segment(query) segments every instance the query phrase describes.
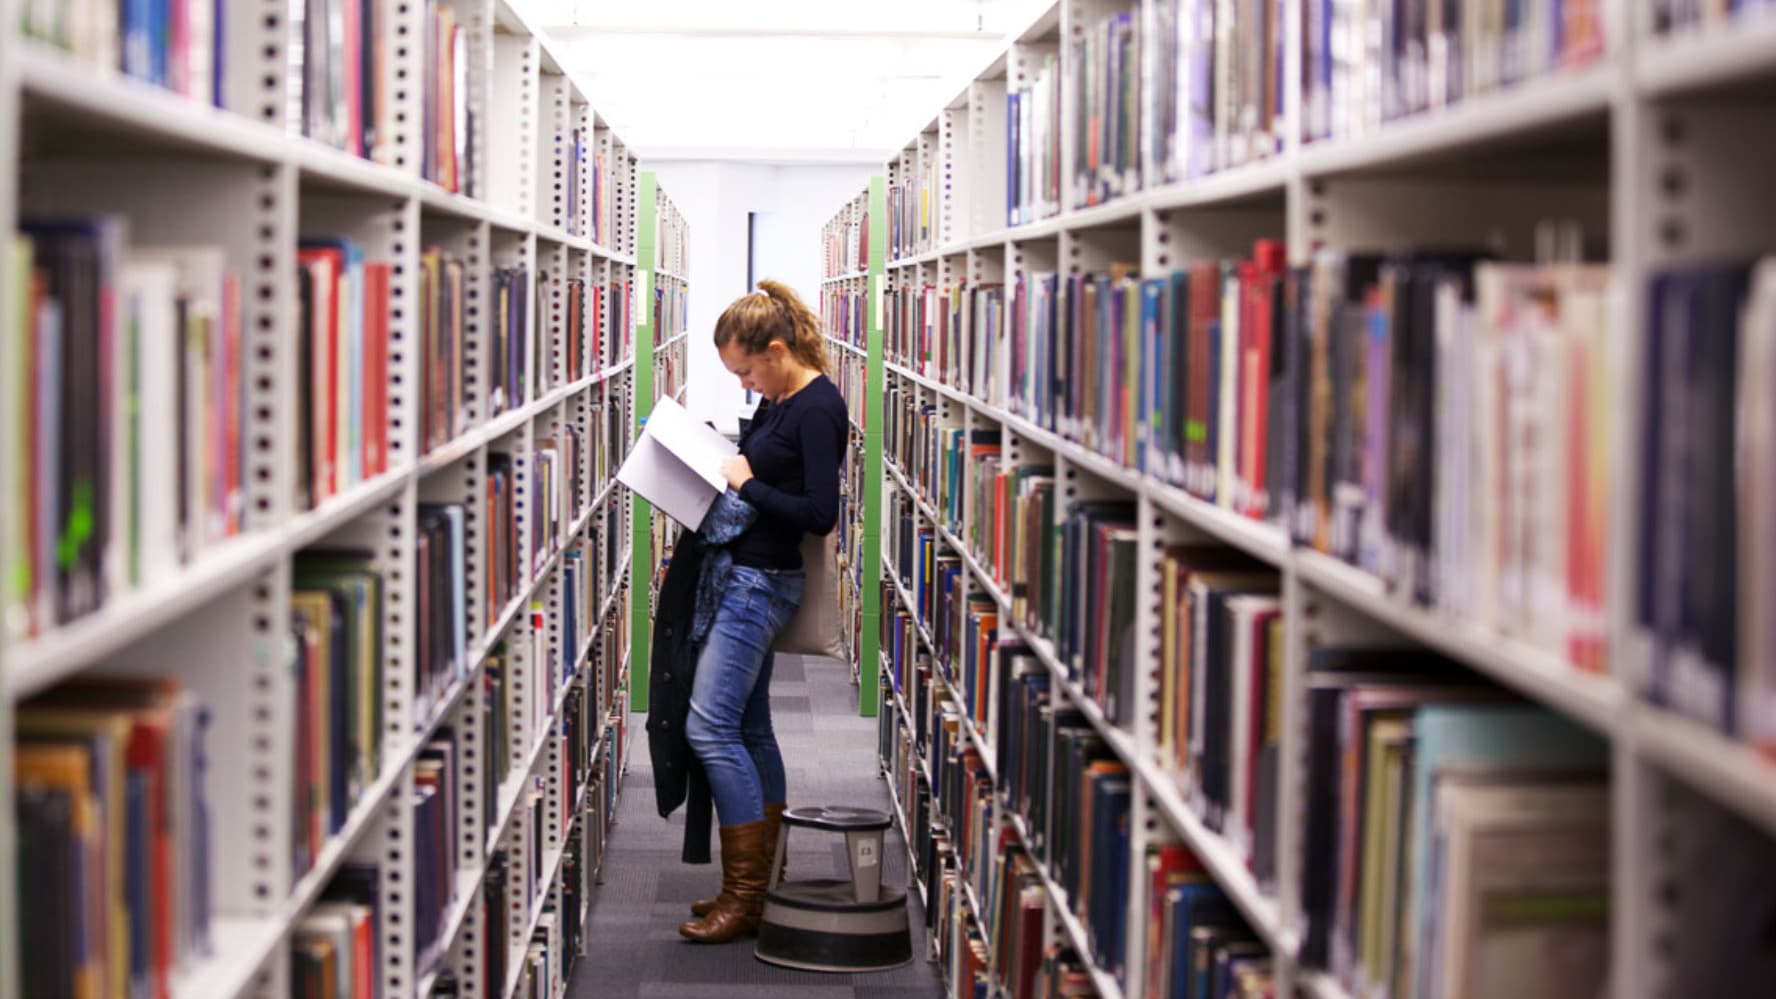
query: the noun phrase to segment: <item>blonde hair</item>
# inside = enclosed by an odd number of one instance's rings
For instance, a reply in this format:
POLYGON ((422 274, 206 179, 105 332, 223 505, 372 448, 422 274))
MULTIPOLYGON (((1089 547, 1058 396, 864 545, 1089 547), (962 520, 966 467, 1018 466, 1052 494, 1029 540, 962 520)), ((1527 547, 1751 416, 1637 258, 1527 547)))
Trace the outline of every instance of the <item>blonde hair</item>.
POLYGON ((740 297, 728 306, 715 324, 714 343, 720 349, 735 341, 748 354, 764 353, 773 340, 781 340, 800 363, 823 374, 827 373, 828 358, 818 318, 792 289, 775 280, 759 281, 759 290, 740 297))

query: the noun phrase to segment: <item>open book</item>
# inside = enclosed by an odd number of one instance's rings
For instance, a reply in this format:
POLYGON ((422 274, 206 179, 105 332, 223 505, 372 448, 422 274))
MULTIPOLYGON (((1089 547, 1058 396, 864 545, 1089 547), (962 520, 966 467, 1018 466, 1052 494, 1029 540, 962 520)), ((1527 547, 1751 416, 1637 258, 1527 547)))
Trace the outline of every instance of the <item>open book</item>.
POLYGON ((670 396, 661 396, 645 422, 641 436, 616 475, 620 482, 686 527, 696 531, 713 502, 727 487, 720 467, 725 459, 737 453, 737 447, 715 430, 697 421, 670 396))

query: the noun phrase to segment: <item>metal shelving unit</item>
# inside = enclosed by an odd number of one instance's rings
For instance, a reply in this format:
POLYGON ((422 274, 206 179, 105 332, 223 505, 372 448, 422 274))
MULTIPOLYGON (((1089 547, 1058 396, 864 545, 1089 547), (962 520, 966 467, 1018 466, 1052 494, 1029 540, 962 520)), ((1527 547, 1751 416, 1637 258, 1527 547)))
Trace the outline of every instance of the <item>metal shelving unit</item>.
POLYGON ((861 715, 876 716, 879 710, 877 680, 880 663, 880 594, 872 583, 881 573, 880 544, 882 493, 870 486, 883 476, 881 385, 883 380, 880 298, 884 277, 886 191, 882 177, 873 177, 867 188, 845 205, 826 225, 821 236, 827 255, 819 305, 829 347, 830 366, 841 389, 853 383, 861 390, 861 406, 852 392, 851 432, 847 444, 847 465, 864 485, 861 495, 848 495, 850 523, 844 526, 849 547, 839 555, 844 570, 840 606, 861 715), (864 302, 862 329, 851 333, 864 344, 849 343, 842 334, 849 303, 864 302), (853 271, 845 269, 852 263, 863 265, 853 271))
MULTIPOLYGON (((481 881, 494 852, 529 842, 531 817, 520 805, 532 788, 560 796, 569 777, 558 736, 570 690, 584 689, 599 744, 625 724, 626 700, 604 680, 634 602, 627 537, 603 537, 611 509, 627 536, 629 496, 612 477, 622 457, 591 432, 597 412, 619 421, 642 402, 654 352, 627 348, 613 365, 569 382, 565 373, 571 337, 561 279, 645 288, 653 247, 638 244, 636 160, 523 12, 506 0, 449 0, 463 32, 467 102, 484 128, 466 150, 477 183, 458 194, 423 179, 413 150, 424 144, 419 86, 398 87, 391 162, 369 162, 303 137, 281 120, 294 30, 279 0, 230 7, 225 41, 229 107, 221 110, 84 62, 21 34, 19 5, 0 2, 0 232, 13 233, 21 213, 121 213, 148 238, 222 243, 249 278, 243 436, 257 442, 249 464, 247 529, 165 575, 114 597, 95 613, 0 649, 0 795, 11 801, 12 718, 18 702, 72 676, 148 668, 175 673, 213 712, 207 744, 214 922, 209 956, 175 970, 172 999, 288 996, 293 931, 344 863, 373 862, 384 871, 376 977, 385 996, 426 996, 444 969, 480 999, 507 999, 534 926, 547 906, 560 904, 568 833, 599 818, 601 754, 573 802, 548 802, 542 887, 510 939, 488 940, 480 915, 481 881), (414 385, 423 371, 415 310, 393 307, 389 470, 307 510, 295 509, 296 243, 311 229, 345 233, 394 266, 396 302, 417 295, 421 247, 438 244, 467 262, 467 297, 485 295, 492 268, 519 264, 543 280, 524 322, 542 348, 531 372, 536 397, 494 415, 475 365, 486 361, 491 324, 470 311, 464 321, 466 428, 452 440, 422 453, 414 385), (256 788, 293 786, 292 678, 276 636, 289 633, 288 589, 295 555, 327 542, 375 548, 387 581, 382 710, 389 722, 381 768, 307 871, 291 871, 292 807, 287 795, 255 793, 256 788), (586 432, 583 483, 552 552, 522 552, 519 592, 489 621, 476 606, 466 612, 467 664, 441 691, 410 691, 413 584, 417 506, 423 502, 479 502, 489 453, 531 454, 537 440, 572 426, 586 432), (453 777, 464 823, 450 838, 459 869, 437 943, 422 955, 413 941, 415 860, 412 808, 415 762, 432 733, 450 726, 467 749, 483 725, 482 662, 503 641, 516 663, 527 663, 531 647, 572 637, 583 642, 547 691, 513 687, 512 769, 500 775, 461 765, 453 777), (596 619, 580 621, 582 636, 564 636, 564 554, 583 539, 623 549, 596 619), (609 227, 595 243, 590 168, 573 199, 565 188, 575 131, 608 168, 609 227), (480 992, 482 954, 505 946, 513 973, 498 997, 480 992), (489 783, 497 790, 492 828, 483 828, 479 802, 489 783)), ((0 999, 20 999, 14 869, 0 864, 0 999)), ((388 80, 424 80, 423 46, 402 44, 386 53, 388 80)), ((419 4, 379 0, 378 17, 393 33, 423 30, 419 4)), ((470 519, 465 574, 479 580, 487 556, 470 519)), ((0 854, 14 853, 12 807, 0 819, 0 854)), ((635 329, 607 331, 634 344, 635 329)))
MULTIPOLYGON (((1259 885, 1228 838, 1210 830, 1192 805, 1185 776, 1163 764, 1149 711, 1131 711, 1132 720, 1111 724, 1056 660, 1052 644, 1011 617, 1008 590, 967 541, 976 516, 967 501, 962 524, 949 524, 890 460, 881 487, 906 496, 939 545, 960 557, 966 593, 984 593, 999 605, 1000 638, 1029 648, 1050 672, 1055 699, 1078 709, 1127 765, 1137 782, 1130 863, 1139 867, 1148 844, 1188 843, 1268 946, 1275 960, 1277 994, 1345 995, 1336 979, 1298 960, 1304 926, 1300 883, 1305 818, 1305 652, 1313 644, 1349 635, 1431 649, 1595 732, 1612 746, 1612 987, 1616 996, 1638 999, 1682 990, 1666 945, 1683 885, 1672 843, 1721 821, 1741 822, 1769 842, 1776 837, 1776 760, 1722 732, 1645 700, 1634 685, 1634 661, 1642 654, 1625 605, 1638 541, 1625 503, 1612 504, 1610 546, 1610 674, 1580 670, 1558 653, 1435 607, 1414 604, 1373 576, 1323 553, 1295 547, 1283 525, 1247 518, 1036 424, 994 400, 877 351, 885 290, 1001 283, 1034 272, 1099 272, 1116 262, 1138 263, 1143 274, 1174 270, 1183 260, 1239 254, 1258 236, 1286 239, 1292 263, 1303 264, 1316 246, 1386 249, 1422 243, 1489 245, 1520 258, 1535 222, 1551 214, 1580 216, 1587 232, 1605 234, 1617 290, 1610 321, 1631 360, 1642 333, 1640 297, 1654 271, 1704 261, 1776 252, 1776 205, 1761 167, 1776 122, 1776 16, 1660 34, 1651 21, 1653 5, 1607 0, 1600 5, 1606 51, 1598 60, 1423 113, 1397 119, 1350 138, 1304 142, 1295 126, 1304 112, 1295 63, 1284 75, 1285 139, 1276 157, 1183 182, 1150 187, 1084 208, 1063 183, 1063 203, 1052 217, 1014 227, 1005 226, 1005 96, 1034 56, 1059 47, 1065 82, 1066 38, 1106 11, 1135 8, 1096 0, 1057 0, 914 135, 886 166, 889 185, 929 184, 933 236, 883 264, 884 284, 832 267, 824 287, 866 295, 872 323, 869 351, 835 340, 834 355, 865 357, 884 379, 866 384, 876 394, 891 386, 947 428, 1000 430, 1005 464, 1053 467, 1058 488, 1077 496, 1129 499, 1137 507, 1142 581, 1153 581, 1164 546, 1182 541, 1225 543, 1275 567, 1282 582, 1286 642, 1276 885, 1259 885)), ((1156 706, 1157 600, 1141 600, 1136 625, 1137 703, 1156 706)), ((1616 362, 1611 410, 1618 427, 1636 427, 1636 390, 1628 384, 1632 361, 1616 362)), ((1050 894, 1064 919, 1049 920, 1046 942, 1065 941, 1089 961, 1088 942, 1050 878, 1050 894)), ((1137 884, 1129 903, 1130 948, 1124 964, 1141 969, 1146 886, 1137 884)), ((1143 974, 1120 985, 1094 966, 1092 976, 1102 994, 1143 997, 1143 974)), ((1618 495, 1629 495, 1640 454, 1622 446, 1616 456, 1618 495)), ((1289 58, 1297 60, 1303 26, 1295 12, 1283 24, 1289 58)), ((966 739, 990 761, 992 746, 971 724, 966 739)), ((1063 128, 1062 165, 1072 164, 1073 134, 1063 128)), ((919 617, 898 579, 887 591, 919 617)), ((1000 822, 1020 831, 1001 798, 1000 822)), ((923 621, 918 638, 936 658, 923 621)))
MULTIPOLYGON (((642 171, 639 178, 639 225, 637 259, 649 265, 638 274, 635 432, 638 436, 657 399, 667 395, 680 402, 688 386, 688 285, 689 225, 650 171, 642 171)), ((678 526, 665 517, 655 517, 650 503, 635 495, 632 524, 631 584, 637 592, 650 594, 649 600, 636 601, 632 609, 631 648, 639 653, 638 665, 629 672, 630 701, 637 711, 648 710, 654 571, 669 554, 678 526)))

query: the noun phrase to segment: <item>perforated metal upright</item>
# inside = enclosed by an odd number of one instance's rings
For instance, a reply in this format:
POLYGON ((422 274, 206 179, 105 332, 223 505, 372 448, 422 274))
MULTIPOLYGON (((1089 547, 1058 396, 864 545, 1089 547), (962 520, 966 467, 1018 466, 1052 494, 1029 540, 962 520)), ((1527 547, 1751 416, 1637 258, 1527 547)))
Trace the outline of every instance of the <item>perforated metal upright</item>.
MULTIPOLYGON (((471 130, 467 143, 468 183, 462 193, 467 197, 478 201, 489 200, 490 132, 486 119, 497 106, 494 102, 494 56, 495 0, 447 0, 465 34, 463 84, 467 92, 467 105, 477 117, 477 127, 471 130)), ((424 120, 417 106, 411 110, 412 120, 424 120)), ((408 3, 415 11, 422 10, 421 5, 408 3)))
POLYGON ((539 123, 541 130, 542 147, 536 163, 538 200, 537 220, 544 225, 570 232, 568 177, 571 155, 571 83, 555 66, 545 66, 539 77, 539 123))
MULTIPOLYGON (((10 166, 18 162, 17 148, 19 127, 16 34, 6 26, 19 24, 18 0, 0 0, 0 234, 16 231, 16 172, 10 166)), ((0 802, 13 802, 13 728, 11 704, 0 704, 0 802)), ((0 999, 20 999, 18 941, 15 932, 0 933, 0 999)), ((0 927, 17 926, 17 864, 0 862, 0 927)), ((16 857, 15 824, 0 817, 0 858, 16 857)), ((13 467, 16 446, 12 434, 0 434, 0 467, 13 467)), ((8 688, 7 628, 0 628, 0 692, 8 688)), ((0 280, 0 316, 13 316, 18 305, 10 300, 7 283, 0 280)), ((0 535, 0 565, 12 565, 7 538, 0 535)), ((12 362, 13 354, 0 352, 0 365, 12 362)))
POLYGON ((535 211, 538 199, 533 187, 537 169, 540 104, 539 86, 540 52, 535 38, 510 31, 510 26, 497 20, 493 40, 493 78, 484 131, 488 148, 502 153, 487 159, 488 200, 502 209, 530 218, 535 211))
MULTIPOLYGON (((568 314, 568 280, 573 269, 567 246, 553 241, 540 241, 537 248, 536 297, 538 335, 533 342, 541 344, 544 349, 536 359, 538 393, 547 393, 567 385, 569 381, 566 329, 568 314)), ((558 226, 564 219, 564 215, 552 215, 545 225, 558 226)), ((565 198, 560 206, 565 210, 565 198)))

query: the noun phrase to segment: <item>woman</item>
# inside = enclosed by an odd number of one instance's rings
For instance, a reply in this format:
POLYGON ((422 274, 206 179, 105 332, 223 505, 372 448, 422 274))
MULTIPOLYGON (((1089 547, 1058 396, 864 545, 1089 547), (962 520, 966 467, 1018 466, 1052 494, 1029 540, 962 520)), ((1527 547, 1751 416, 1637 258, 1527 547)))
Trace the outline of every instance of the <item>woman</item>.
POLYGON ((708 637, 698 660, 685 734, 708 777, 720 825, 723 883, 719 897, 692 906, 700 919, 680 925, 681 934, 697 942, 723 943, 757 930, 787 791, 784 767, 770 721, 770 649, 801 603, 804 578, 800 552, 804 533, 829 534, 838 518, 840 465, 846 436, 847 408, 837 388, 825 374, 825 350, 818 319, 790 288, 767 280, 728 307, 716 324, 714 340, 726 368, 769 402, 723 469, 730 486, 757 511, 756 521, 726 547, 733 563, 718 591, 708 637))

